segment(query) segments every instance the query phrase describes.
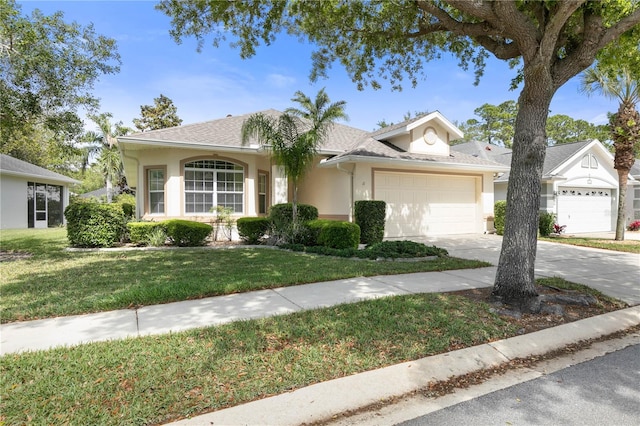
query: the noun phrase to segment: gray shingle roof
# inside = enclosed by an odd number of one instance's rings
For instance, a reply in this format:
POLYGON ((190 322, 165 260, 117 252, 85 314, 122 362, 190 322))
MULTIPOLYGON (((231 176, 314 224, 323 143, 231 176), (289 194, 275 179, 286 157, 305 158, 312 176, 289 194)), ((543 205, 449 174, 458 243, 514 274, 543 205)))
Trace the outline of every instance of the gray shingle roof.
POLYGON ((449 156, 411 153, 405 151, 390 143, 383 141, 378 141, 372 137, 368 137, 350 150, 332 158, 329 162, 338 162, 341 158, 353 156, 392 159, 415 161, 423 161, 427 164, 440 163, 481 166, 494 167, 502 170, 505 166, 489 159, 479 158, 459 152, 451 151, 449 156))
POLYGON ((511 149, 487 143, 474 140, 469 142, 452 145, 451 149, 465 154, 486 159, 490 159, 496 161, 494 158, 502 155, 511 153, 511 149))
MULTIPOLYGON (((128 135, 117 139, 125 142, 129 141, 133 142, 138 141, 182 143, 192 143, 213 146, 242 147, 241 132, 242 125, 245 120, 255 113, 236 116, 229 116, 224 118, 198 123, 128 135)), ((335 123, 331 128, 328 136, 319 151, 341 152, 349 148, 354 142, 366 136, 368 132, 341 124, 335 123)), ((272 117, 278 117, 282 112, 272 109, 257 112, 272 117)))
POLYGON ((56 182, 73 184, 74 183, 79 183, 78 181, 66 176, 15 158, 5 154, 0 154, 0 173, 4 174, 28 177, 29 178, 38 179, 38 178, 56 182))

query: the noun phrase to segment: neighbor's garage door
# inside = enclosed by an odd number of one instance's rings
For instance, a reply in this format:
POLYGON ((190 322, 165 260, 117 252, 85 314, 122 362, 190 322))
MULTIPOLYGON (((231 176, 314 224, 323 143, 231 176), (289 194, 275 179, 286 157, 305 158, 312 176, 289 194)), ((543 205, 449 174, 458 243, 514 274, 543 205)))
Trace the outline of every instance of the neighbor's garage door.
POLYGON ((557 206, 557 222, 561 225, 566 225, 565 232, 570 233, 591 232, 612 231, 612 198, 610 189, 598 188, 582 188, 560 187, 558 191, 557 206))
POLYGON ((383 172, 377 171, 374 176, 374 187, 375 199, 387 202, 387 214, 385 226, 385 237, 403 237, 433 235, 473 233, 478 232, 478 198, 476 192, 476 178, 470 177, 434 175, 406 173, 383 172))

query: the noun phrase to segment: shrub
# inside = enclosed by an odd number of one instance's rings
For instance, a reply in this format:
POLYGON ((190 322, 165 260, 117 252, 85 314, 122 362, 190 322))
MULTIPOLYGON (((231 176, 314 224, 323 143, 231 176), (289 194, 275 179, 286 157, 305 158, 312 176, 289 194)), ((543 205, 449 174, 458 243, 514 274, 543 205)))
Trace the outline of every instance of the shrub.
POLYGON ((166 240, 166 228, 164 223, 158 222, 128 222, 127 227, 131 243, 141 245, 151 245, 158 246, 164 244, 164 239, 162 244, 158 244, 160 237, 160 232, 163 234, 166 240))
POLYGON ((133 218, 135 215, 136 201, 134 195, 130 194, 123 193, 118 195, 114 198, 114 202, 121 205, 125 215, 128 218, 133 218))
POLYGON ((270 221, 267 217, 245 217, 237 219, 237 227, 240 238, 245 242, 249 244, 259 244, 269 229, 270 221))
POLYGON ((361 230, 360 242, 364 244, 373 244, 382 242, 384 235, 386 208, 386 202, 377 200, 360 200, 355 202, 354 213, 355 219, 355 223, 359 225, 361 230))
POLYGON ((309 221, 305 224, 307 231, 305 241, 300 242, 306 246, 316 246, 320 244, 318 240, 321 230, 330 223, 334 223, 335 221, 324 219, 318 219, 309 221))
POLYGON ((506 208, 506 200, 501 200, 494 203, 494 226, 498 235, 503 235, 504 231, 505 224, 506 208))
POLYGON ((640 230, 640 220, 637 220, 629 224, 628 229, 630 231, 636 231, 640 230))
POLYGON ((449 255, 448 254, 447 250, 433 246, 428 246, 424 244, 411 241, 386 241, 367 247, 367 251, 371 252, 376 258, 410 258, 415 257, 438 256, 440 257, 449 255))
POLYGON ((539 212, 539 232, 542 237, 547 237, 554 231, 555 215, 549 212, 539 212))
POLYGON ((162 222, 166 225, 167 235, 172 244, 180 246, 199 246, 204 245, 206 239, 212 231, 212 226, 208 224, 192 221, 176 219, 172 219, 162 222))
POLYGON ((309 244, 312 239, 309 234, 309 230, 305 223, 318 218, 318 211, 316 207, 304 204, 298 204, 298 223, 293 225, 292 216, 293 212, 291 203, 276 204, 270 208, 269 218, 271 222, 271 236, 275 243, 278 244, 283 242, 288 243, 296 243, 309 244))
POLYGON ((67 236, 72 247, 110 247, 121 242, 126 230, 126 219, 121 205, 117 204, 105 204, 90 200, 77 201, 69 205, 65 210, 65 215, 67 222, 67 236))
MULTIPOLYGON (((292 222, 293 209, 291 203, 283 203, 271 206, 269 213, 269 217, 276 229, 280 230, 280 229, 284 230, 289 228, 292 222)), ((303 204, 297 204, 298 220, 301 224, 318 218, 318 209, 314 206, 303 204)))
POLYGON ((327 221, 329 222, 321 226, 318 236, 317 241, 319 245, 336 249, 357 248, 360 240, 360 227, 355 223, 335 221, 327 221))
POLYGON ((447 256, 448 252, 444 249, 433 246, 427 246, 423 244, 409 241, 388 241, 369 246, 363 250, 359 250, 355 248, 345 248, 339 249, 322 246, 306 247, 300 244, 289 244, 281 245, 280 248, 296 251, 303 251, 316 254, 341 257, 357 257, 357 258, 374 260, 382 258, 385 259, 410 258, 433 256, 447 256))

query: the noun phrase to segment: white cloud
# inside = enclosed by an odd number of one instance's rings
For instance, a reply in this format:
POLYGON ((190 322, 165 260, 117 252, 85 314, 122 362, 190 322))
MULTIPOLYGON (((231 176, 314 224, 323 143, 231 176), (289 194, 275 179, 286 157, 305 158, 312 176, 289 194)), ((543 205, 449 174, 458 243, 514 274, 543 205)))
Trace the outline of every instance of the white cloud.
POLYGON ((290 87, 296 83, 296 79, 293 77, 275 73, 267 75, 266 80, 269 85, 273 87, 281 89, 290 87))

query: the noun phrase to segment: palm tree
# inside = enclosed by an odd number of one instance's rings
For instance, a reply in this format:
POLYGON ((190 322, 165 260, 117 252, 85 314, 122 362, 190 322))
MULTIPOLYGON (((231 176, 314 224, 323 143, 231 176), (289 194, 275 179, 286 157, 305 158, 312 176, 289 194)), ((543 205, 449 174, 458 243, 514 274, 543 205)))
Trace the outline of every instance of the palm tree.
POLYGON ((306 172, 313 162, 319 147, 326 138, 331 127, 336 120, 347 118, 344 109, 346 103, 342 101, 332 103, 323 88, 316 96, 314 101, 300 91, 296 92, 292 101, 299 103, 301 108, 290 108, 277 118, 260 113, 252 115, 242 125, 242 138, 243 144, 247 143, 251 137, 255 137, 262 145, 270 150, 275 163, 283 168, 284 173, 291 182, 293 191, 292 209, 294 227, 297 223, 297 195, 299 184, 306 172))
POLYGON ((102 145, 102 137, 97 132, 91 131, 86 131, 78 138, 77 142, 83 146, 78 148, 80 160, 81 175, 84 177, 86 170, 90 163, 92 157, 100 152, 102 145))
POLYGON ((618 173, 619 188, 618 209, 615 240, 624 240, 627 180, 631 168, 634 164, 636 155, 640 149, 640 115, 636 109, 636 105, 640 100, 640 88, 638 79, 632 74, 628 68, 617 69, 613 72, 608 72, 596 66, 588 69, 582 74, 581 90, 589 95, 596 92, 612 99, 617 99, 620 103, 617 113, 610 116, 609 123, 615 151, 614 166, 618 173))
POLYGON ((111 113, 103 113, 96 115, 89 115, 89 118, 96 124, 101 135, 101 139, 102 145, 98 162, 105 179, 107 190, 107 202, 111 204, 113 197, 113 184, 122 182, 123 177, 123 166, 118 147, 117 137, 125 135, 131 132, 131 128, 124 126, 121 121, 112 126, 111 120, 113 116, 111 113))

